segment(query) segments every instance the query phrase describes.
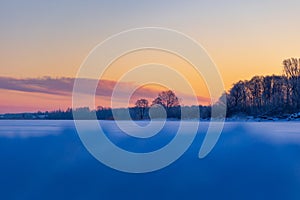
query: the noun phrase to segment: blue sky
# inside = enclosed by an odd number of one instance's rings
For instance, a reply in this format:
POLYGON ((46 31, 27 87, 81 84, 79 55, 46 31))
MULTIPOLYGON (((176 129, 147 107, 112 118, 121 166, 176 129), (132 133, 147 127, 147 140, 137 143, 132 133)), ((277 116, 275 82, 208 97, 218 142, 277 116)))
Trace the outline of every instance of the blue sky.
POLYGON ((202 44, 219 68, 227 90, 235 82, 250 78, 254 75, 279 74, 282 72, 281 63, 284 59, 291 57, 299 57, 300 38, 299 38, 300 0, 260 0, 245 1, 240 0, 180 1, 169 0, 161 1, 156 0, 148 1, 119 0, 105 1, 20 1, 0 1, 0 25, 1 29, 0 40, 0 76, 15 78, 37 78, 45 76, 58 77, 74 77, 80 65, 91 49, 109 36, 128 29, 149 26, 165 27, 177 30, 190 36, 202 44))

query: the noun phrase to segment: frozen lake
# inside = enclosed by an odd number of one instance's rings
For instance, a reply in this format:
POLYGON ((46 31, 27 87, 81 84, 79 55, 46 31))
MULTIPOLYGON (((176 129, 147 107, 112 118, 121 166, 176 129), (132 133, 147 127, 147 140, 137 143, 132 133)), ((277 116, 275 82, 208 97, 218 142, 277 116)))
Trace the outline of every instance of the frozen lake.
MULTIPOLYGON (((0 122, 0 199, 118 199, 252 199, 300 199, 300 122, 227 122, 218 143, 209 155, 203 159, 198 159, 198 152, 204 138, 208 123, 201 121, 198 133, 192 145, 182 157, 169 166, 159 171, 143 174, 132 174, 116 171, 102 164, 90 155, 81 142, 76 132, 73 121, 4 121, 0 122)), ((178 126, 178 122, 169 121, 161 132, 153 138, 145 139, 131 138, 121 133, 112 121, 102 121, 109 138, 121 148, 135 152, 147 152, 161 148, 174 137, 174 131, 178 126)))

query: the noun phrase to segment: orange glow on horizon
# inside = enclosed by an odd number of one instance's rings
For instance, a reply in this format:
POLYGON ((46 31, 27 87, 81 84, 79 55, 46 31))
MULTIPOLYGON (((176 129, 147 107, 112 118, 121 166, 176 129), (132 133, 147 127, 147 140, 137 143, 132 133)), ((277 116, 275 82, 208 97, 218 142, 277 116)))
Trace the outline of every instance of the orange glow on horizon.
POLYGON ((71 99, 70 97, 66 97, 39 93, 34 93, 24 92, 5 90, 0 89, 1 96, 0 103, 0 113, 24 112, 49 111, 52 110, 56 110, 60 109, 64 110, 69 107, 71 107, 71 99))

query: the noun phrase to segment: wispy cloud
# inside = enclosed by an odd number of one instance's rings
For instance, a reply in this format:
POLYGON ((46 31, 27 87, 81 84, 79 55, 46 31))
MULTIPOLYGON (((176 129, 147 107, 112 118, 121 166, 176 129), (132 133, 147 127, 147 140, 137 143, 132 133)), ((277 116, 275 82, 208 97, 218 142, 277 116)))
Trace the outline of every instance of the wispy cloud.
MULTIPOLYGON (((0 89, 10 90, 15 91, 19 91, 31 93, 38 93, 55 95, 64 96, 72 96, 73 85, 76 78, 70 78, 66 77, 58 78, 47 77, 37 78, 23 78, 21 79, 9 77, 0 77, 0 89)), ((85 85, 83 87, 89 87, 95 84, 98 84, 96 95, 101 97, 110 98, 117 83, 116 81, 110 80, 102 80, 98 82, 98 80, 90 79, 80 79, 80 83, 85 85)), ((160 92, 158 89, 146 87, 148 88, 139 88, 134 94, 133 98, 152 98, 156 96, 160 92)), ((138 86, 134 83, 130 82, 120 82, 119 85, 119 93, 118 97, 122 98, 122 96, 126 97, 130 91, 138 86)), ((179 93, 176 94, 187 103, 191 98, 190 94, 179 93)), ((209 98, 203 97, 197 97, 199 102, 209 102, 209 98)), ((84 91, 81 92, 84 93, 84 91)))
POLYGON ((2 89, 19 91, 26 92, 44 93, 46 94, 65 95, 72 91, 73 83, 74 79, 70 78, 53 78, 49 77, 37 78, 33 78, 19 79, 7 77, 0 77, 0 88, 2 89))
MULTIPOLYGON (((45 77, 39 78, 30 78, 20 79, 8 77, 0 77, 0 89, 1 89, 26 92, 39 93, 58 95, 72 95, 73 85, 76 78, 68 78, 64 77, 60 78, 45 77)), ((98 84, 96 95, 108 97, 112 95, 113 90, 117 83, 116 81, 108 80, 101 80, 98 84)), ((133 83, 127 82, 123 82, 118 84, 121 92, 125 94, 134 87, 137 86, 133 83)), ((79 83, 84 84, 84 87, 90 87, 95 84, 99 80, 89 79, 81 79, 79 83)), ((158 90, 146 88, 138 91, 138 93, 141 95, 157 94, 158 90)))

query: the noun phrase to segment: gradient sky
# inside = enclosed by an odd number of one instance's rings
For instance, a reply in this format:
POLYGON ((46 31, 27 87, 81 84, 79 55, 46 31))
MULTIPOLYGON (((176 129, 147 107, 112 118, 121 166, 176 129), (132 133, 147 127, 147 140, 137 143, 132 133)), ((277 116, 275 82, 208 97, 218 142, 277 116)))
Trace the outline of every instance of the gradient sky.
MULTIPOLYGON (((171 0, 161 1, 157 0, 147 1, 122 0, 92 1, 36 1, 30 0, 26 1, 2 0, 0 4, 0 76, 16 79, 25 79, 29 78, 36 79, 46 76, 57 78, 75 76, 80 65, 91 49, 109 36, 128 29, 149 26, 164 27, 174 29, 191 36, 203 46, 217 65, 223 78, 226 89, 230 89, 231 85, 241 79, 248 79, 255 75, 280 74, 282 70, 281 65, 283 59, 293 57, 299 57, 300 38, 299 38, 300 0, 255 0, 249 1, 235 0, 177 1, 171 0)), ((2 83, 0 87, 1 96, 0 103, 0 113, 7 112, 17 112, 63 108, 67 107, 70 103, 70 97, 54 94, 4 87, 2 83)), ((203 90, 197 95, 207 97, 207 92, 203 90)))

